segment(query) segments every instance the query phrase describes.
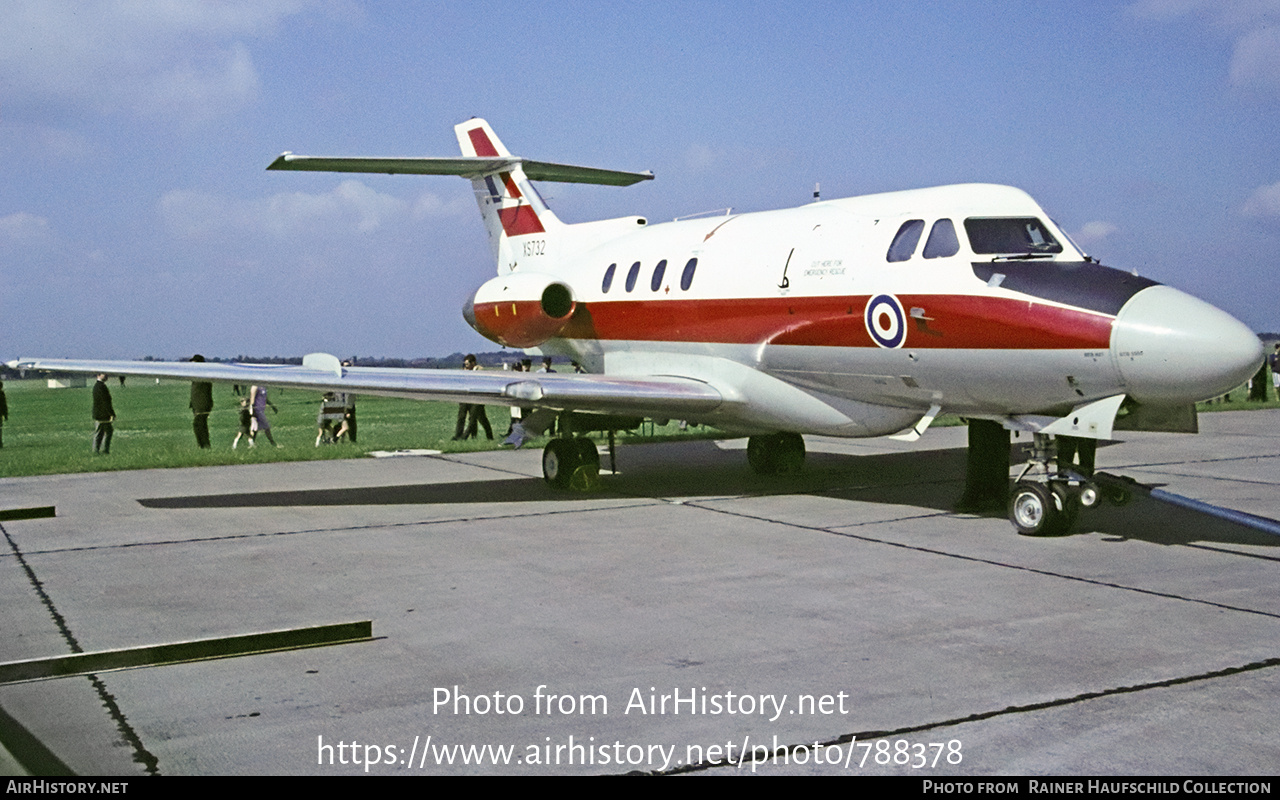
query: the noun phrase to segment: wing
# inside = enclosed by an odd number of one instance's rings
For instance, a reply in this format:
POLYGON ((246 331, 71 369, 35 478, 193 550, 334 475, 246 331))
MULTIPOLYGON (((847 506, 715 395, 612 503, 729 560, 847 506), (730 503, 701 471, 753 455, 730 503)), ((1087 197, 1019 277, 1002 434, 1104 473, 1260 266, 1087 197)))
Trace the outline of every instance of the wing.
POLYGON ((625 378, 601 375, 389 368, 345 367, 331 354, 310 354, 301 366, 203 362, 111 361, 47 359, 19 359, 7 363, 11 369, 79 374, 106 374, 298 388, 465 403, 538 406, 553 409, 664 416, 715 411, 725 402, 720 392, 706 382, 671 376, 625 378))

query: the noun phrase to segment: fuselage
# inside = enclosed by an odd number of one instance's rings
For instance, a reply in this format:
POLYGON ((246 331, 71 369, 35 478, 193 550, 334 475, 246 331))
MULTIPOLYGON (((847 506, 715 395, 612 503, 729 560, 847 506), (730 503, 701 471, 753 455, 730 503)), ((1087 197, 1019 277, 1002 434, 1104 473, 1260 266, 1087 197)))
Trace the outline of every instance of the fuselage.
MULTIPOLYGON (((569 290, 573 311, 550 325, 539 350, 579 360, 591 373, 680 375, 733 384, 733 364, 776 380, 826 407, 804 411, 785 389, 764 386, 746 424, 854 436, 890 434, 912 424, 929 407, 966 415, 1061 414, 1090 401, 1123 393, 1142 403, 1182 405, 1227 391, 1250 376, 1261 358, 1261 342, 1245 326, 1223 312, 1173 288, 1090 261, 1027 194, 1011 187, 967 184, 819 202, 792 209, 619 227, 630 232, 585 245, 570 234, 554 239, 536 233, 513 238, 507 278, 525 275, 535 288, 543 277, 569 290)), ((504 342, 503 302, 480 289, 467 316, 483 334, 504 342)))

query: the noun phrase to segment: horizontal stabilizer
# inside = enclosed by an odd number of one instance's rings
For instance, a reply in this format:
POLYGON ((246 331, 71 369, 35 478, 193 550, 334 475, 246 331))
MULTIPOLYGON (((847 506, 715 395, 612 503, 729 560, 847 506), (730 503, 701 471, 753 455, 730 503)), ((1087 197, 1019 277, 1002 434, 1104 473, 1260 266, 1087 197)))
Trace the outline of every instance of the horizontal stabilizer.
POLYGON ((366 157, 320 157, 300 155, 285 152, 268 166, 267 170, 281 170, 399 174, 448 175, 474 178, 510 170, 519 164, 529 180, 621 186, 628 186, 654 177, 652 172, 629 172, 534 161, 511 156, 503 157, 420 157, 398 158, 366 157))

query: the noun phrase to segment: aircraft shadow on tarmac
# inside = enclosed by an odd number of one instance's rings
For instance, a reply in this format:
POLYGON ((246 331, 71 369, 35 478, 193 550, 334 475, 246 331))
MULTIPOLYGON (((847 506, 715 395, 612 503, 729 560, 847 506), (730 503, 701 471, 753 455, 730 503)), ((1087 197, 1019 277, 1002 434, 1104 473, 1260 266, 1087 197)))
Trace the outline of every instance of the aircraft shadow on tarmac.
MULTIPOLYGON (((751 472, 741 451, 723 450, 710 441, 679 443, 678 459, 663 445, 619 448, 620 476, 603 475, 601 491, 580 495, 551 490, 540 478, 524 477, 472 481, 326 489, 270 491, 139 499, 141 506, 158 509, 204 509, 299 506, 428 505, 537 502, 598 498, 767 496, 805 494, 951 513, 963 489, 966 455, 965 448, 871 455, 810 452, 802 475, 761 477, 751 472)), ((1280 547, 1280 537, 1238 523, 1150 498, 1140 485, 1135 485, 1128 503, 1120 507, 1106 502, 1081 514, 1073 532, 1099 534, 1166 545, 1208 543, 1280 547)))

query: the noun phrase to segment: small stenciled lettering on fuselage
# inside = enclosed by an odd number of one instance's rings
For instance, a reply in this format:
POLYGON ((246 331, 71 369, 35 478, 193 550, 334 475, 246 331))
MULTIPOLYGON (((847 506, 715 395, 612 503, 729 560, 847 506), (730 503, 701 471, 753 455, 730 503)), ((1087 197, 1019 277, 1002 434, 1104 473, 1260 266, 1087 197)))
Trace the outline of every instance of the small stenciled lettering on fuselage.
POLYGON ((526 241, 522 243, 524 257, 540 256, 545 254, 545 250, 546 240, 536 240, 526 241))
POLYGON ((806 277, 823 276, 829 275, 834 276, 844 275, 846 271, 843 267, 841 259, 831 259, 812 262, 811 266, 805 270, 804 274, 806 277))

